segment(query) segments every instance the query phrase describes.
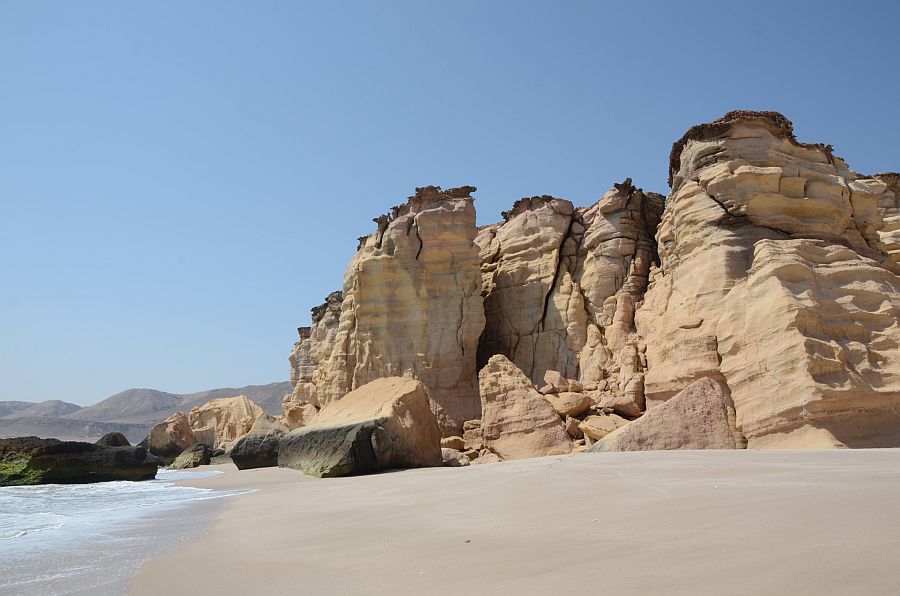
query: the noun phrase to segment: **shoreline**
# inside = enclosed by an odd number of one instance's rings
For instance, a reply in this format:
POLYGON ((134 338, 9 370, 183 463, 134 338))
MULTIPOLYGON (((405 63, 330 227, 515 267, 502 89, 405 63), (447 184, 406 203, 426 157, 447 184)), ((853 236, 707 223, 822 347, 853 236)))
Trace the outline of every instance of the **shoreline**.
POLYGON ((189 486, 226 490, 252 488, 256 491, 228 499, 198 536, 146 561, 128 583, 129 595, 155 595, 165 585, 171 594, 321 593, 412 594, 544 594, 601 589, 633 593, 697 594, 806 593, 897 593, 900 589, 900 572, 895 563, 900 553, 900 449, 884 450, 647 452, 588 454, 533 459, 463 468, 428 468, 346 478, 314 479, 290 469, 272 468, 239 471, 223 465, 223 475, 188 481, 189 486))

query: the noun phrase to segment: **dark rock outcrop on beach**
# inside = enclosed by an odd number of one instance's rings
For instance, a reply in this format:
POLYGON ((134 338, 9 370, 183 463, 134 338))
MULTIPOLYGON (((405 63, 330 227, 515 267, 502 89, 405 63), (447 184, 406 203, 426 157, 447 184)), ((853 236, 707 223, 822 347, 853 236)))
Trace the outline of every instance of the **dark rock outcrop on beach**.
POLYGON ((155 458, 148 458, 148 451, 140 446, 106 447, 98 444, 31 437, 19 437, 8 439, 0 439, 0 486, 30 485, 54 483, 68 484, 123 480, 135 481, 155 478, 157 469, 155 458))
POLYGON ((203 465, 209 465, 212 457, 212 448, 204 443, 196 443, 182 452, 174 461, 169 468, 177 470, 194 468, 203 465))
POLYGON ((278 465, 278 458, 279 444, 282 437, 289 431, 277 418, 263 413, 256 421, 248 434, 238 440, 231 451, 231 458, 238 469, 246 469, 266 467, 274 467, 278 465))
POLYGON ((368 383, 323 408, 313 425, 295 430, 284 436, 279 442, 278 465, 300 470, 309 476, 330 477, 370 473, 387 469, 441 466, 440 429, 430 406, 425 387, 415 379, 398 377, 387 377, 368 383))
POLYGON ((106 434, 98 440, 95 444, 104 447, 126 447, 131 445, 126 436, 120 432, 115 431, 106 434))

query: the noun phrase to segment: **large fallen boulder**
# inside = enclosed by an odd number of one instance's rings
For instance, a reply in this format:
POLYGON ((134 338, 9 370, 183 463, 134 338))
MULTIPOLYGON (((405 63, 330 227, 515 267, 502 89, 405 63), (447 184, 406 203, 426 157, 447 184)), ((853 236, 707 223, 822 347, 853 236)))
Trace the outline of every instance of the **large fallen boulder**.
POLYGON ((248 434, 237 441, 231 451, 231 459, 239 469, 247 469, 265 467, 273 467, 278 465, 278 457, 279 441, 290 430, 275 417, 264 413, 256 421, 248 434))
POLYGON ((310 476, 329 477, 368 473, 393 468, 427 467, 443 465, 440 443, 441 433, 434 415, 431 410, 425 387, 414 379, 403 377, 386 377, 371 382, 349 393, 341 399, 328 404, 320 411, 313 425, 301 428, 284 435, 279 443, 278 466, 299 469, 310 476))
POLYGON ((738 447, 727 397, 719 383, 709 378, 703 378, 693 383, 663 404, 650 409, 640 418, 608 434, 588 450, 593 452, 610 451, 635 451, 693 449, 733 449, 738 447))
POLYGON ((502 355, 493 355, 479 374, 479 380, 482 405, 482 429, 485 445, 505 460, 544 456, 552 451, 568 453, 572 447, 572 442, 565 429, 565 425, 556 410, 535 388, 530 379, 507 358, 502 355))
POLYGON ((212 449, 208 444, 198 442, 185 450, 179 455, 169 468, 177 470, 194 468, 203 465, 209 465, 212 454, 212 449))
POLYGON ((229 450, 237 440, 247 433, 252 427, 255 421, 263 412, 261 407, 244 395, 240 396, 214 399, 192 409, 189 415, 189 422, 191 427, 197 429, 208 427, 215 429, 215 445, 224 449, 229 450))
POLYGON ((158 457, 165 463, 170 463, 187 448, 197 443, 188 418, 183 412, 177 412, 163 421, 155 425, 151 430, 149 434, 141 443, 149 452, 158 457))
POLYGON ((137 481, 155 478, 157 467, 154 458, 148 458, 147 450, 140 446, 108 447, 91 443, 32 437, 0 439, 0 486, 32 485, 54 483, 90 483, 106 481, 125 480, 137 481))

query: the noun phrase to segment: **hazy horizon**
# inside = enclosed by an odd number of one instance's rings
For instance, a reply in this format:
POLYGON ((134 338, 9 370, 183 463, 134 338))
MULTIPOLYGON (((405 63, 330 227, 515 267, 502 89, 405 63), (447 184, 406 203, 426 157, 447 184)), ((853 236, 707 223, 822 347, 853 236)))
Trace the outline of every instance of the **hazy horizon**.
POLYGON ((626 176, 645 189, 665 194, 670 146, 690 127, 736 109, 778 110, 793 121, 800 141, 829 143, 859 173, 900 170, 896 35, 898 5, 863 1, 850 12, 843 3, 651 3, 609 6, 598 3, 476 2, 379 4, 194 2, 189 5, 126 5, 112 1, 73 4, 0 4, 0 64, 4 73, 0 98, 0 202, 0 306, 3 340, 0 345, 0 400, 41 401, 53 398, 86 406, 128 388, 143 387, 175 393, 276 382, 289 377, 288 354, 312 308, 340 285, 358 237, 374 231, 373 217, 404 201, 418 185, 474 186, 479 225, 491 223, 519 197, 550 194, 587 206, 626 176))

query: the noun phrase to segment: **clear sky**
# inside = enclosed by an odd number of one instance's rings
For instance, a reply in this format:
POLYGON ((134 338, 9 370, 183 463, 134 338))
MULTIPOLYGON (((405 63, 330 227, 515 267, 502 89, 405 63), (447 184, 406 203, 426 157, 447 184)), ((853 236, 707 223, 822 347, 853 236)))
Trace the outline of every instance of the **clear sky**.
POLYGON ((900 15, 897 2, 366 2, 0 2, 0 399, 60 399, 87 405, 130 386, 178 392, 287 380, 296 326, 309 324, 309 309, 339 286, 358 237, 373 230, 372 218, 404 200, 418 185, 475 185, 479 224, 493 221, 519 197, 546 193, 589 205, 614 183, 630 175, 639 187, 665 193, 669 149, 688 127, 738 108, 779 110, 793 120, 800 140, 830 143, 858 172, 900 170, 900 48, 896 33, 900 15))

